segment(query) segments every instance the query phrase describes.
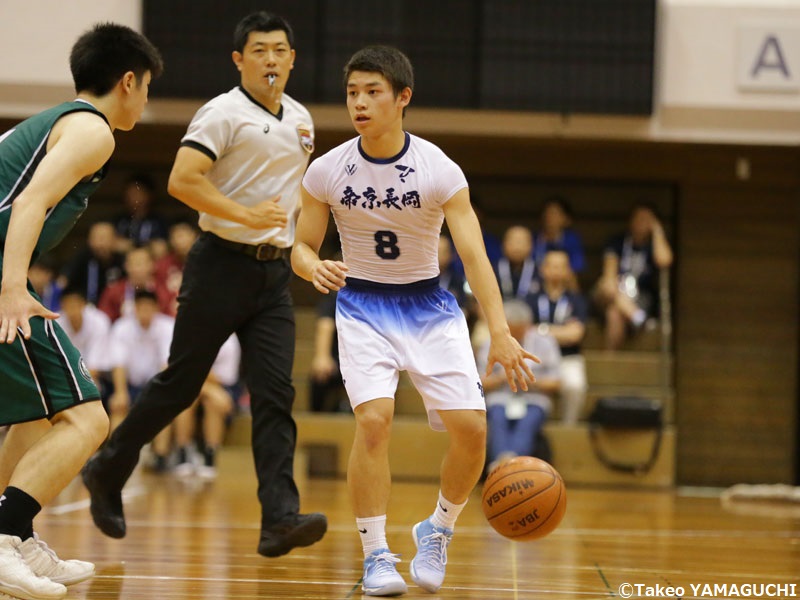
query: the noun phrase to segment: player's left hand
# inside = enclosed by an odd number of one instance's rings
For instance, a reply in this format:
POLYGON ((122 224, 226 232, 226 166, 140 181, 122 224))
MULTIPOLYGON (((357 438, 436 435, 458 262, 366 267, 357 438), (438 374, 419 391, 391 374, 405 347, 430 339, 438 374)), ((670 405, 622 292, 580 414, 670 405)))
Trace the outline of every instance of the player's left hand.
POLYGON ((521 347, 516 339, 509 333, 497 338, 492 337, 488 356, 486 376, 490 375, 495 363, 499 364, 504 368, 510 389, 516 393, 519 388, 528 392, 528 383, 535 382, 535 377, 526 360, 530 360, 537 363, 541 362, 539 358, 521 347))
POLYGON ((326 260, 321 260, 313 267, 311 275, 311 281, 317 290, 327 295, 330 291, 337 291, 346 285, 346 273, 348 269, 344 262, 340 261, 326 260))
POLYGON ((19 328, 24 338, 29 339, 31 335, 30 321, 31 317, 40 316, 50 320, 58 318, 59 314, 49 310, 40 304, 27 290, 23 289, 19 292, 3 291, 0 295, 0 343, 14 343, 19 328))

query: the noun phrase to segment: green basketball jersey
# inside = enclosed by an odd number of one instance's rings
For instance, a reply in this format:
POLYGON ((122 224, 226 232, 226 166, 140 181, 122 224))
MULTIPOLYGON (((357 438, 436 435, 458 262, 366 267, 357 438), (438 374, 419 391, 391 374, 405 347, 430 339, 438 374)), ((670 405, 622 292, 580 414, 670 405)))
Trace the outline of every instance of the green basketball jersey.
MULTIPOLYGON (((0 255, 4 246, 13 203, 30 182, 37 167, 46 154, 47 142, 53 127, 60 118, 67 114, 80 111, 94 112, 105 120, 104 116, 89 103, 79 100, 64 103, 28 118, 0 136, 0 255)), ((48 211, 42 230, 33 253, 33 260, 42 253, 56 246, 73 227, 87 206, 89 195, 94 192, 105 175, 106 169, 105 165, 99 172, 74 186, 64 198, 48 211)))

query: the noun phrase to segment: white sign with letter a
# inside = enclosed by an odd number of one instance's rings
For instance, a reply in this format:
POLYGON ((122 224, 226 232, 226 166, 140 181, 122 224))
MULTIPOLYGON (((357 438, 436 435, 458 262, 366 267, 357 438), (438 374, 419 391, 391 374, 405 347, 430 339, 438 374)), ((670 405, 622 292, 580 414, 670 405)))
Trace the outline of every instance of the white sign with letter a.
POLYGON ((737 76, 738 90, 745 92, 771 92, 800 93, 800 23, 784 23, 771 25, 766 23, 743 25, 739 27, 737 76))

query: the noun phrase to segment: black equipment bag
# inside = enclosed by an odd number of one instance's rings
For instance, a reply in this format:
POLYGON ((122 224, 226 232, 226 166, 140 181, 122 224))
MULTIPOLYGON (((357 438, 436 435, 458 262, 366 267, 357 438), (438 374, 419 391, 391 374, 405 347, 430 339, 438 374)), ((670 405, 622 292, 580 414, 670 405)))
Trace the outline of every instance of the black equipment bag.
POLYGON ((589 430, 593 448, 597 457, 604 465, 613 470, 640 475, 647 473, 656 462, 660 448, 662 436, 663 416, 663 407, 659 400, 628 396, 599 398, 589 418, 589 430), (624 463, 610 459, 600 446, 598 433, 601 429, 612 430, 616 429, 635 430, 654 430, 655 436, 650 455, 645 461, 637 463, 624 463))

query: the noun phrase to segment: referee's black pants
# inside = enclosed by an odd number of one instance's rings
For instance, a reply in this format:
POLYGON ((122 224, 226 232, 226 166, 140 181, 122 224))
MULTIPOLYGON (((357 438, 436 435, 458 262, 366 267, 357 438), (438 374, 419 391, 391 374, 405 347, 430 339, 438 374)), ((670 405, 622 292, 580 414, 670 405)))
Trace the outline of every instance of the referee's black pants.
POLYGON ((295 324, 291 298, 288 287, 291 269, 287 259, 261 261, 218 244, 210 234, 202 234, 191 250, 185 266, 168 366, 148 383, 125 419, 113 433, 95 461, 96 472, 110 486, 122 488, 138 462, 140 450, 196 399, 222 344, 235 331, 241 344, 245 381, 251 396, 252 428, 252 446, 258 481, 258 497, 262 507, 262 528, 299 511, 299 497, 293 476, 293 460, 297 428, 291 414, 294 392, 291 378, 295 341, 295 324))

